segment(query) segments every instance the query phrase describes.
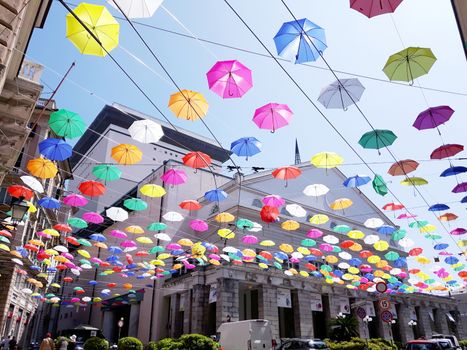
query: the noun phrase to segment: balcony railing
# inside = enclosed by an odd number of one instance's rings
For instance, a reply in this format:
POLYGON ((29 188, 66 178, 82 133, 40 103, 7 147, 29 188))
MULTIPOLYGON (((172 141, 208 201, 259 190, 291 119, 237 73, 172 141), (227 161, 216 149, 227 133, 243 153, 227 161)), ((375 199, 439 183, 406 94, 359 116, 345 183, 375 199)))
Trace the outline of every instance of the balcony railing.
POLYGON ((19 77, 40 84, 40 79, 44 68, 43 66, 39 64, 25 59, 23 63, 19 72, 19 77))

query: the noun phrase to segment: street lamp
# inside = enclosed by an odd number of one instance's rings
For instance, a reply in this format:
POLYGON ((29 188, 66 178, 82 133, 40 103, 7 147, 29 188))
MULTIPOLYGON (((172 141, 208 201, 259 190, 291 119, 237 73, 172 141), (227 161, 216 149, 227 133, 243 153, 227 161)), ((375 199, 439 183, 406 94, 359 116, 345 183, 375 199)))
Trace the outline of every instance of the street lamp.
POLYGON ((11 208, 11 217, 13 222, 18 222, 22 221, 29 208, 29 207, 23 204, 23 201, 21 201, 16 203, 12 203, 11 208))
POLYGON ((408 326, 410 326, 412 330, 412 333, 414 334, 414 338, 415 336, 414 328, 417 324, 418 323, 414 320, 410 320, 408 323, 408 326))
POLYGON ((347 316, 341 312, 340 311, 338 315, 337 313, 337 318, 344 318, 347 316))
POLYGON ((372 321, 373 320, 371 316, 366 315, 362 320, 365 324, 365 334, 366 348, 368 348, 368 342, 369 334, 368 323, 372 321), (368 331, 368 336, 367 334, 368 331))

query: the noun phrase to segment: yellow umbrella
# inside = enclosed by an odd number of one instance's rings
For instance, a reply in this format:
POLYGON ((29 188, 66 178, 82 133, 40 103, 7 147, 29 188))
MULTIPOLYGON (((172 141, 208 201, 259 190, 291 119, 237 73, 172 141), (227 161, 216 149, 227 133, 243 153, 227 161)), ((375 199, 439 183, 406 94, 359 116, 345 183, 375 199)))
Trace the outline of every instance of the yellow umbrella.
POLYGON ((95 242, 93 245, 96 247, 104 249, 108 249, 108 248, 107 244, 106 244, 102 242, 95 242))
POLYGON ((37 209, 32 202, 27 201, 26 203, 28 207, 28 213, 33 213, 37 212, 37 209))
POLYGON ((45 253, 52 256, 57 256, 59 255, 58 251, 57 251, 54 249, 47 249, 46 248, 45 253))
POLYGON ((60 234, 57 230, 53 229, 49 229, 51 228, 43 230, 44 233, 49 235, 53 237, 59 237, 60 235, 60 234))
POLYGON ((271 240, 264 240, 260 242, 261 247, 262 246, 269 247, 275 246, 275 242, 271 240))
POLYGON ((312 157, 311 162, 315 167, 320 168, 333 168, 343 163, 343 158, 337 154, 333 152, 322 152, 317 154, 312 157))
POLYGON ((324 224, 329 221, 329 217, 327 215, 321 214, 315 214, 317 215, 313 215, 309 220, 310 223, 317 225, 324 224))
POLYGON ((309 273, 305 271, 301 271, 299 272, 300 276, 301 276, 305 278, 309 277, 309 273))
POLYGON ((349 250, 357 252, 362 250, 363 249, 361 244, 357 243, 354 243, 353 245, 349 247, 349 250))
POLYGON ((262 269, 268 269, 269 267, 267 264, 263 263, 259 263, 258 266, 262 269))
POLYGON ((282 229, 289 231, 297 230, 300 226, 300 225, 297 221, 291 220, 287 220, 281 224, 282 229))
POLYGON ((231 239, 235 238, 235 233, 229 229, 219 229, 217 233, 218 233, 219 236, 225 239, 231 239))
POLYGON ((158 257, 159 260, 165 260, 171 257, 173 255, 166 253, 161 253, 158 257))
POLYGON ((78 20, 70 13, 66 15, 66 36, 77 48, 83 54, 94 55, 103 57, 108 52, 118 46, 119 36, 119 24, 106 8, 103 6, 84 3, 81 3, 72 11, 99 40, 105 51, 99 44, 88 32, 78 20))
POLYGON ((380 260, 380 261, 376 263, 376 267, 379 268, 383 268, 389 265, 387 261, 385 260, 380 260))
POLYGON ((119 164, 128 165, 134 164, 140 162, 142 158, 142 153, 139 148, 133 145, 129 144, 121 144, 112 148, 111 153, 112 158, 119 164))
POLYGON ((430 233, 436 231, 437 227, 436 226, 431 224, 428 224, 423 227, 422 227, 419 229, 420 233, 430 233))
POLYGON ((462 247, 466 247, 467 245, 467 240, 463 239, 465 240, 461 240, 457 242, 457 245, 462 248, 462 247))
POLYGON ((422 256, 417 256, 415 259, 418 263, 423 264, 427 264, 431 263, 431 260, 429 258, 422 256))
POLYGON ((424 185, 428 184, 428 181, 422 178, 418 177, 407 177, 407 178, 401 181, 400 183, 401 185, 412 186, 417 186, 424 185))
POLYGON ((45 244, 41 241, 36 239, 32 239, 28 241, 28 243, 36 246, 43 247, 44 245, 45 244))
POLYGON ((60 284, 56 283, 53 283, 49 286, 56 288, 61 288, 60 284))
POLYGON ((349 267, 348 270, 348 272, 354 275, 358 274, 359 272, 360 274, 360 270, 356 267, 349 267))
POLYGON ((223 212, 216 215, 215 220, 220 223, 225 223, 232 222, 235 218, 235 216, 227 212, 223 212))
POLYGON ((140 188, 140 192, 144 195, 146 196, 155 198, 164 196, 166 194, 166 190, 161 186, 153 184, 145 184, 140 188))
POLYGON ((256 257, 256 252, 253 250, 248 248, 243 250, 242 249, 242 253, 244 256, 251 257, 256 257))
POLYGON ((389 243, 387 241, 381 240, 373 244, 374 249, 380 251, 384 251, 388 249, 389 247, 389 243))
POLYGON ((64 263, 69 261, 70 260, 63 256, 56 256, 55 255, 54 260, 58 262, 64 263))
POLYGON ((78 254, 79 254, 85 258, 87 259, 91 257, 91 255, 85 250, 77 250, 78 254))
POLYGON ((337 199, 330 204, 330 208, 334 210, 343 210, 349 207, 353 204, 352 200, 351 200, 347 198, 340 198, 338 199, 337 199))
POLYGON ((294 250, 294 249, 290 244, 284 243, 282 244, 280 244, 279 247, 280 250, 288 254, 292 253, 294 250))
POLYGON ((177 243, 182 246, 186 246, 190 247, 193 246, 193 242, 189 239, 185 238, 181 239, 177 242, 177 243))
POLYGON ((311 253, 309 249, 305 247, 298 247, 297 250, 297 252, 299 252, 304 255, 310 255, 311 253))
POLYGON ((165 262, 161 260, 157 259, 155 260, 150 261, 150 264, 156 266, 165 266, 165 262))
POLYGON ((22 257, 21 253, 15 250, 14 251, 10 251, 10 254, 18 258, 22 258, 22 257))
POLYGON ((331 264, 333 264, 337 263, 339 259, 335 256, 333 255, 329 255, 325 257, 325 261, 331 264))
POLYGON ((170 109, 176 117, 187 120, 195 121, 199 119, 204 117, 207 113, 208 108, 208 104, 206 100, 203 95, 197 92, 189 90, 183 90, 180 92, 175 93, 170 96, 168 105, 170 109))
POLYGON ((126 227, 124 230, 127 232, 135 234, 142 234, 144 233, 144 229, 140 226, 136 225, 133 225, 126 227))
POLYGON ((347 235, 348 237, 354 239, 362 239, 366 236, 365 235, 362 231, 358 230, 352 230, 347 233, 347 235))
POLYGON ((28 171, 34 176, 44 179, 53 178, 57 174, 58 170, 55 164, 51 161, 47 159, 43 158, 35 158, 37 159, 32 159, 28 161, 27 166, 28 171))
POLYGON ((374 264, 375 264, 381 261, 381 258, 377 255, 373 255, 369 257, 368 256, 367 260, 369 263, 374 264))
POLYGON ((216 266, 220 266, 221 263, 217 260, 213 259, 210 259, 209 262, 210 264, 216 266))
POLYGON ((151 238, 147 237, 138 237, 137 236, 136 241, 143 244, 152 244, 153 242, 151 238))
POLYGON ((3 244, 0 244, 0 250, 3 250, 9 252, 10 250, 10 249, 7 245, 3 244))

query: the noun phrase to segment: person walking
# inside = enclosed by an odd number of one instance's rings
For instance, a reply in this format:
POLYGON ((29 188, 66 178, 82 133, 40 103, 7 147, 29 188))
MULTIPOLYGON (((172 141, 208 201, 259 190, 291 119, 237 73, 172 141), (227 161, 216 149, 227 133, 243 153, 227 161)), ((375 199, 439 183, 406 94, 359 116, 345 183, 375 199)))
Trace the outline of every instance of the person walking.
POLYGON ((9 343, 11 339, 10 338, 12 337, 8 336, 5 340, 3 344, 3 350, 8 350, 10 349, 10 345, 9 343))
POLYGON ((51 337, 51 333, 47 333, 45 338, 42 341, 39 350, 54 350, 54 342, 52 338, 51 337))
POLYGON ((17 341, 14 335, 9 342, 9 349, 12 350, 16 350, 17 348, 17 341))
POLYGON ((73 334, 73 335, 70 336, 70 341, 68 342, 68 346, 67 350, 74 350, 76 346, 76 344, 77 336, 73 334))

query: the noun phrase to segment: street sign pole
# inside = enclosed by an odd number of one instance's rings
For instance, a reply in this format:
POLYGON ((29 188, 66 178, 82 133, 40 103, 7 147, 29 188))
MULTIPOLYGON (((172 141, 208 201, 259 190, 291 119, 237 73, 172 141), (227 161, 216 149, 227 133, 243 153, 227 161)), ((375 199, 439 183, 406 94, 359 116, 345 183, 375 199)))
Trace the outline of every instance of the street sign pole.
POLYGON ((118 336, 117 343, 120 338, 121 334, 121 330, 124 324, 124 318, 122 317, 118 322, 118 329, 119 327, 118 336))

